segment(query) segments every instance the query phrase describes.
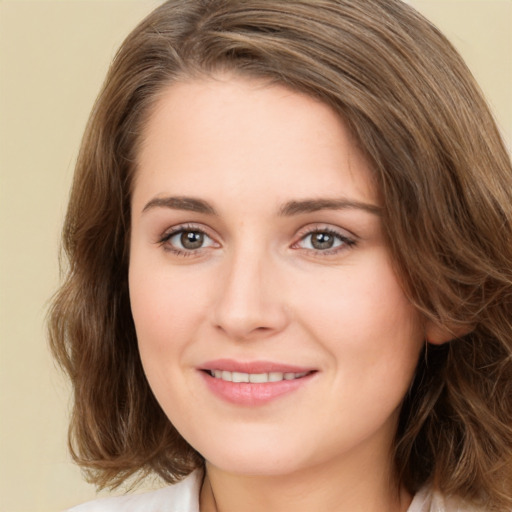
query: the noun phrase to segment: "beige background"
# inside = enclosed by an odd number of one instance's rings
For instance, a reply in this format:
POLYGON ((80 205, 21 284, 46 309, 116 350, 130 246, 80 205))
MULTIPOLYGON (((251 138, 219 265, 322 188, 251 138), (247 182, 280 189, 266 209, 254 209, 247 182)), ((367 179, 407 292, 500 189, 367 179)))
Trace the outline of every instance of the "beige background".
MULTIPOLYGON (((66 416, 69 409, 69 391, 63 378, 55 369, 47 351, 44 323, 47 302, 58 283, 57 257, 59 232, 78 146, 87 116, 113 54, 131 27, 157 4, 159 0, 68 0, 44 1, 5 0, 0 3, 0 512, 42 512, 59 510, 94 497, 94 489, 82 481, 80 473, 70 462, 66 449, 66 416)), ((512 141, 512 0, 410 0, 447 34, 465 57, 492 105, 509 147, 512 141)))

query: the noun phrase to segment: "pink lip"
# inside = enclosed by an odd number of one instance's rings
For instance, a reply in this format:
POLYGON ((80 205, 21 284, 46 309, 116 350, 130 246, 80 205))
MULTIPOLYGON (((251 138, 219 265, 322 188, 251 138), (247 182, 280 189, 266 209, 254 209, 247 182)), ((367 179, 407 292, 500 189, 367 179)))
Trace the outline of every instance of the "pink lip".
POLYGON ((267 361, 257 361, 245 362, 228 359, 219 359, 207 362, 206 362, 200 366, 200 370, 223 370, 232 372, 251 373, 255 374, 260 373, 280 372, 285 373, 301 373, 313 371, 315 368, 308 367, 304 367, 267 361))
POLYGON ((262 405, 306 386, 311 380, 315 373, 314 369, 266 361, 242 362, 226 359, 221 359, 205 363, 199 368, 201 375, 210 391, 218 397, 228 402, 241 406, 255 406, 262 405), (237 383, 225 381, 211 376, 209 370, 221 370, 233 372, 250 373, 254 374, 275 372, 288 373, 298 373, 311 372, 303 377, 297 379, 263 383, 237 383))

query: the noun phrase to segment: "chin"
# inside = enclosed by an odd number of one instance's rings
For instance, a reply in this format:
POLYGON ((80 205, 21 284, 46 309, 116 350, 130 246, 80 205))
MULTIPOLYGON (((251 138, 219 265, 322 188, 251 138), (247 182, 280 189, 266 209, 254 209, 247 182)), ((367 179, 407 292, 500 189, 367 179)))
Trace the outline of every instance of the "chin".
POLYGON ((264 443, 264 445, 256 443, 247 442, 237 445, 230 442, 229 446, 224 445, 215 450, 210 444, 203 454, 207 463, 219 469, 228 473, 247 476, 277 476, 289 474, 298 470, 301 462, 297 455, 300 453, 299 448, 283 447, 283 443, 264 443))

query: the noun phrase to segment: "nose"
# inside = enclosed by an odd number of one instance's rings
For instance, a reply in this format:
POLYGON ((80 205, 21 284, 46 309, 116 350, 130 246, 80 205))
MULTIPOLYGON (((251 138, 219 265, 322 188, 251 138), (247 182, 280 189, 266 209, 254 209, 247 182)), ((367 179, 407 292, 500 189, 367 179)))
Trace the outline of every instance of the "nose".
POLYGON ((224 262, 224 268, 217 278, 219 282, 218 291, 213 309, 213 321, 216 328, 222 331, 231 338, 239 341, 268 336, 282 331, 288 323, 288 317, 285 299, 277 265, 267 255, 248 250, 234 254, 224 262))

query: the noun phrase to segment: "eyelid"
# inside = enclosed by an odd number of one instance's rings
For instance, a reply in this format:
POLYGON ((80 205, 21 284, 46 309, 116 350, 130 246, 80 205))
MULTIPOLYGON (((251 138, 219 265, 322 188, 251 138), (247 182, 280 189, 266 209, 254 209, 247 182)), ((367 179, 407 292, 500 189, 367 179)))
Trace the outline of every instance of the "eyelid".
POLYGON ((325 223, 320 223, 318 224, 310 224, 300 229, 296 236, 296 241, 291 246, 292 249, 301 249, 320 256, 325 256, 335 254, 339 252, 347 250, 356 245, 358 241, 358 237, 354 234, 345 229, 325 223), (305 238, 314 233, 327 233, 336 237, 344 243, 329 249, 316 249, 302 248, 299 245, 305 238))
POLYGON ((197 254, 210 247, 220 247, 220 243, 217 241, 217 237, 215 237, 207 227, 201 224, 193 223, 183 223, 171 227, 165 230, 158 238, 156 243, 164 247, 165 250, 178 255, 192 255, 197 254), (194 232, 198 232, 203 234, 210 239, 213 243, 205 247, 201 247, 196 249, 188 249, 171 246, 168 242, 174 236, 182 232, 188 232, 186 231, 194 232))

